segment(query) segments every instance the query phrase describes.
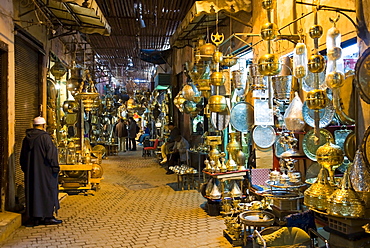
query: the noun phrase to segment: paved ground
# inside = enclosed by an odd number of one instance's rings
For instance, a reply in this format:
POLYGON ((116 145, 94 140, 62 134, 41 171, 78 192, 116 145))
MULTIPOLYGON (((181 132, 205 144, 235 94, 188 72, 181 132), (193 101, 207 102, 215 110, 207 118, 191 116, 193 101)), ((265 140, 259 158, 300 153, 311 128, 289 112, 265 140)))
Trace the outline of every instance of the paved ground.
POLYGON ((222 230, 225 228, 222 217, 210 217, 201 207, 206 201, 196 190, 177 191, 175 185, 176 175, 165 175, 165 170, 152 158, 141 158, 141 146, 138 151, 122 153, 117 156, 112 156, 103 161, 104 175, 101 185, 101 190, 92 195, 68 195, 61 203, 61 208, 58 215, 59 219, 63 220, 63 224, 56 226, 21 227, 6 241, 0 245, 0 247, 46 247, 51 248, 56 247, 60 248, 65 247, 128 247, 137 248, 142 247, 175 248, 179 247, 186 248, 200 248, 211 247, 215 248, 232 247, 228 241, 222 236, 222 230))

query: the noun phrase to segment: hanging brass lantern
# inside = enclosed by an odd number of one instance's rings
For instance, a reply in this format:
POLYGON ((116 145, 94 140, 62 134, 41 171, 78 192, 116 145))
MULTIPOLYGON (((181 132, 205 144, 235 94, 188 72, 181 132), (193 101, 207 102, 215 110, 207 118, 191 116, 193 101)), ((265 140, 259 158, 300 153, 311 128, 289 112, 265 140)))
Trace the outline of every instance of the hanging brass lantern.
POLYGON ((56 61, 52 67, 51 66, 50 72, 55 78, 56 80, 60 80, 64 75, 67 71, 67 69, 59 60, 57 61, 56 61))
POLYGON ((223 72, 221 72, 215 71, 217 72, 213 72, 211 75, 210 81, 213 86, 220 86, 224 85, 226 79, 225 78, 223 74, 223 72))
POLYGON ((326 83, 329 88, 334 89, 342 87, 344 85, 344 81, 345 77, 343 73, 341 72, 335 71, 331 71, 333 72, 328 73, 325 80, 326 83))
POLYGON ((266 76, 272 76, 276 75, 280 72, 281 68, 281 64, 280 64, 278 56, 274 54, 264 54, 258 61, 258 68, 261 75, 266 76))
POLYGON ((221 112, 225 110, 227 106, 226 98, 224 96, 220 95, 213 95, 209 98, 208 102, 208 106, 210 111, 213 112, 221 112))
POLYGON ((323 29, 322 26, 318 25, 314 25, 312 26, 311 26, 309 30, 309 34, 312 39, 319 38, 321 37, 323 33, 323 29))
POLYGON ((308 108, 314 110, 319 110, 325 108, 327 104, 328 99, 325 91, 324 90, 316 89, 307 93, 306 101, 307 105, 308 108))
POLYGON ((223 58, 223 53, 217 50, 213 55, 213 60, 215 63, 219 63, 222 62, 223 58))
POLYGON ((308 60, 308 68, 310 72, 315 73, 320 73, 324 71, 325 69, 325 60, 323 56, 322 55, 314 54, 315 55, 311 55, 308 60))
POLYGON ((200 55, 202 60, 211 60, 213 55, 214 54, 216 50, 216 46, 211 43, 206 43, 200 47, 200 55))
POLYGON ((186 100, 183 104, 184 110, 187 114, 188 113, 196 111, 197 107, 195 102, 186 100))
POLYGON ((277 37, 278 29, 277 25, 275 23, 271 23, 269 22, 264 24, 263 24, 261 28, 261 37, 262 39, 267 41, 269 40, 273 40, 277 37))

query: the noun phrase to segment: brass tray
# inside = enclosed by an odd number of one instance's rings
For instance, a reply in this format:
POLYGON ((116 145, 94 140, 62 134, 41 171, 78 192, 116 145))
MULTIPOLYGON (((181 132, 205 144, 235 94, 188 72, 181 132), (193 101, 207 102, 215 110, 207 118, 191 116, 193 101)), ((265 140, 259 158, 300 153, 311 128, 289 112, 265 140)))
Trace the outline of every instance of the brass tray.
POLYGON ((328 130, 324 129, 320 129, 320 136, 319 143, 317 146, 315 143, 315 139, 316 139, 314 131, 314 129, 312 129, 306 133, 303 139, 302 146, 303 144, 303 150, 306 156, 310 159, 314 161, 317 161, 316 156, 316 152, 318 148, 326 143, 328 138, 333 139, 332 135, 328 130))
POLYGON ((273 224, 275 220, 275 215, 269 212, 265 211, 260 211, 256 210, 258 211, 248 211, 244 212, 239 215, 240 219, 241 222, 246 225, 251 226, 269 226, 273 224))
POLYGON ((356 76, 355 84, 359 91, 361 99, 367 103, 370 104, 370 83, 369 85, 370 77, 370 48, 369 48, 364 51, 364 52, 359 59, 356 64, 355 70, 356 76))
MULTIPOLYGON (((319 128, 323 128, 329 125, 333 118, 335 113, 335 110, 333 106, 332 101, 326 101, 328 102, 325 108, 319 110, 320 121, 319 122, 319 128)), ((311 127, 315 127, 314 113, 315 111, 308 108, 306 101, 305 101, 302 107, 302 113, 304 121, 311 127)))

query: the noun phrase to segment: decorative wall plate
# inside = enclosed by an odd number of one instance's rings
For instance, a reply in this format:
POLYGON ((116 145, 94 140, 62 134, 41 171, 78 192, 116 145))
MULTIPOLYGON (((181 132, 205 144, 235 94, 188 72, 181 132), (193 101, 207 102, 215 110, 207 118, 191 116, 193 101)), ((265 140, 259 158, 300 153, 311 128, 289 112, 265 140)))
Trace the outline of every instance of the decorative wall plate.
POLYGON ((335 130, 334 133, 335 143, 342 148, 343 152, 344 150, 344 143, 346 139, 349 134, 353 133, 353 131, 352 130, 344 129, 338 129, 340 130, 335 130))
POLYGON ((370 104, 370 83, 369 85, 370 77, 370 48, 369 48, 364 51, 364 52, 359 59, 356 64, 355 72, 356 74, 356 78, 355 83, 360 93, 361 99, 367 103, 370 104))
POLYGON ((239 102, 233 107, 231 111, 230 122, 233 127, 238 131, 242 132, 246 132, 249 130, 251 130, 254 123, 254 109, 252 105, 248 103, 244 102, 239 102))
POLYGON ((370 133, 370 126, 369 126, 366 131, 364 135, 364 136, 361 147, 363 152, 363 157, 367 165, 370 165, 370 133))
POLYGON ((215 129, 220 131, 225 129, 229 124, 230 120, 230 112, 228 106, 224 111, 220 112, 211 112, 211 122, 213 126, 215 129))
MULTIPOLYGON (((325 108, 319 110, 320 119, 319 124, 319 128, 323 128, 329 125, 333 118, 335 113, 335 110, 333 106, 332 101, 329 100, 325 108)), ((309 126, 314 127, 314 110, 308 108, 306 101, 305 101, 302 108, 302 113, 304 120, 309 126)))
POLYGON ((348 159, 352 162, 354 159, 356 151, 356 136, 354 132, 353 132, 347 136, 345 141, 344 144, 344 152, 348 159))
POLYGON ((259 125, 255 127, 252 134, 253 140, 256 145, 261 148, 267 148, 271 147, 274 143, 276 139, 276 133, 273 127, 271 126, 263 126, 259 125))
POLYGON ((314 161, 316 161, 316 152, 318 148, 326 143, 328 138, 333 139, 332 135, 328 130, 324 129, 320 129, 320 133, 319 144, 315 144, 316 137, 314 131, 314 129, 312 129, 306 133, 304 137, 302 142, 303 148, 303 150, 306 156, 310 159, 314 161))

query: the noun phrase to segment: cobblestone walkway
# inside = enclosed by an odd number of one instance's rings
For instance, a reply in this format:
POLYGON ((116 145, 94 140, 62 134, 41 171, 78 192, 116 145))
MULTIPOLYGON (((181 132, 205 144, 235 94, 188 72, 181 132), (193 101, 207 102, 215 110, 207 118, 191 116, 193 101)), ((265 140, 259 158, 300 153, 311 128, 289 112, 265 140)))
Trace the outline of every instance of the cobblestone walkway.
POLYGON ((222 236, 222 231, 225 227, 222 218, 208 216, 201 206, 206 200, 195 190, 178 191, 170 186, 176 183, 176 175, 165 175, 165 170, 152 158, 142 158, 140 149, 134 152, 121 153, 117 156, 112 156, 103 161, 104 175, 101 185, 101 190, 91 195, 69 195, 62 201, 58 216, 64 222, 60 225, 54 226, 21 227, 6 241, 0 245, 0 247, 46 247, 50 248, 75 247, 102 247, 106 248, 113 247, 178 248, 202 248, 206 247, 219 248, 228 248, 233 246, 222 236))

